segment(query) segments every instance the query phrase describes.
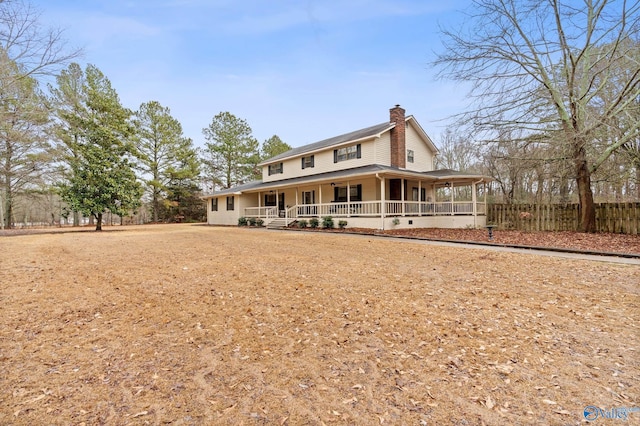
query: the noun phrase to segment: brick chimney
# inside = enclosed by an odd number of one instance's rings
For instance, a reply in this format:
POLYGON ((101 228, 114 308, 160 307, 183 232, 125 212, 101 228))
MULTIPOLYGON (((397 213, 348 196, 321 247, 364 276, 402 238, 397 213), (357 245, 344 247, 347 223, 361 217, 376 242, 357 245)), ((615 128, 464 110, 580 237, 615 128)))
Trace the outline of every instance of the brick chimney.
POLYGON ((395 105, 395 107, 390 109, 390 122, 395 123, 395 127, 390 132, 390 136, 391 142, 390 146, 391 152, 391 167, 406 168, 406 154, 405 131, 405 110, 398 105, 395 105))

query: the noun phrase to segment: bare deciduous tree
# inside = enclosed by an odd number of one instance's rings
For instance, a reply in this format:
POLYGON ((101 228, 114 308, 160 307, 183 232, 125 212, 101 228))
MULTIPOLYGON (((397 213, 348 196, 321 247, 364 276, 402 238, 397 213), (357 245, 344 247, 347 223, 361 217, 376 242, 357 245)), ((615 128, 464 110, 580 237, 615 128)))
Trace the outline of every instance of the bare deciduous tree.
POLYGON ((2 177, 0 181, 0 203, 3 207, 0 217, 0 223, 11 226, 14 197, 18 191, 40 182, 35 182, 43 174, 43 141, 42 126, 48 121, 38 88, 37 79, 45 75, 53 75, 70 60, 80 55, 80 50, 68 49, 62 37, 62 30, 53 28, 49 29, 43 28, 39 20, 39 12, 27 2, 22 0, 0 0, 0 145, 0 162, 2 166, 2 177))
POLYGON ((467 137, 460 134, 455 130, 448 128, 441 134, 438 146, 439 152, 436 158, 436 168, 441 169, 450 169, 462 171, 480 171, 477 163, 479 156, 479 150, 476 142, 467 137))
POLYGON ((0 227, 12 227, 14 220, 14 207, 17 195, 22 191, 28 189, 39 182, 45 171, 45 166, 49 159, 47 152, 48 147, 44 130, 48 120, 48 112, 44 104, 44 97, 38 89, 36 81, 28 76, 22 79, 15 79, 17 65, 6 57, 5 53, 0 48, 0 206, 0 227))
POLYGON ((597 152, 588 153, 597 138, 602 132, 613 133, 614 117, 629 116, 640 94, 640 63, 637 59, 640 30, 640 3, 622 0, 583 0, 578 2, 566 0, 473 0, 468 22, 458 31, 443 30, 445 49, 434 63, 441 67, 439 76, 472 83, 472 108, 461 117, 489 140, 506 129, 536 133, 554 130, 562 135, 551 139, 562 144, 563 150, 572 163, 581 211, 581 229, 586 232, 595 231, 595 211, 590 176, 614 152, 636 137, 640 122, 630 123, 625 129, 615 128, 616 138, 601 139, 597 152), (612 92, 610 83, 614 80, 616 89, 612 92))
POLYGON ((29 76, 34 77, 53 74, 82 53, 80 49, 69 49, 63 37, 63 30, 58 28, 43 28, 40 19, 40 12, 28 2, 23 0, 0 0, 0 46, 7 54, 11 60, 20 65, 20 77, 29 76))

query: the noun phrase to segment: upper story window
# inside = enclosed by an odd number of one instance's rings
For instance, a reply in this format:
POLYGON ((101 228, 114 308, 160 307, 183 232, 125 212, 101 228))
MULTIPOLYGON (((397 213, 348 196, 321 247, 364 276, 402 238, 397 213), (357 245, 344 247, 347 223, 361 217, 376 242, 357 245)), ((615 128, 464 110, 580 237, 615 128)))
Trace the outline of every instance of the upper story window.
POLYGON ((356 144, 358 145, 353 145, 336 149, 334 151, 334 163, 335 163, 352 159, 361 158, 361 144, 356 144))
POLYGON ((282 174, 283 172, 283 162, 279 162, 281 163, 271 164, 268 167, 268 175, 270 176, 276 174, 282 174))
POLYGON ((302 157, 302 169, 309 168, 313 168, 314 166, 314 155, 312 155, 308 156, 302 157))
POLYGON ((211 211, 218 211, 218 199, 216 198, 212 198, 211 201, 211 211))
POLYGON ((407 162, 412 163, 414 163, 414 151, 412 150, 407 150, 407 162))
POLYGON ((233 211, 234 209, 234 196, 227 196, 227 210, 229 211, 233 211))

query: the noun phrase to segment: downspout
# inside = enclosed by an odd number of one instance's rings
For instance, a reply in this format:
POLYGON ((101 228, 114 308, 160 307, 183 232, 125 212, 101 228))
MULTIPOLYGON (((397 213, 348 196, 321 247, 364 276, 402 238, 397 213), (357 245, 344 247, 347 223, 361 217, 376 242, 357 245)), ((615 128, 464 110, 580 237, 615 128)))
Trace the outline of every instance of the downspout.
POLYGON ((380 229, 384 231, 384 213, 385 203, 384 201, 385 195, 384 178, 380 178, 379 173, 376 173, 376 178, 380 180, 381 184, 381 194, 380 207, 381 221, 381 225, 380 229))

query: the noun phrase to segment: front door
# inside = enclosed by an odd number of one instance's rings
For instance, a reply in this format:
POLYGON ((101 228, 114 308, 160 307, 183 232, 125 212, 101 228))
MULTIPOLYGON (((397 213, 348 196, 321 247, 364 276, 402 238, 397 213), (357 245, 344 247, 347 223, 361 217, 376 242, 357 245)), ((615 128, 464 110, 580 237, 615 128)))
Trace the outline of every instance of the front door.
POLYGON ((278 205, 279 215, 280 217, 284 217, 285 213, 285 194, 283 193, 279 193, 278 196, 278 205))

